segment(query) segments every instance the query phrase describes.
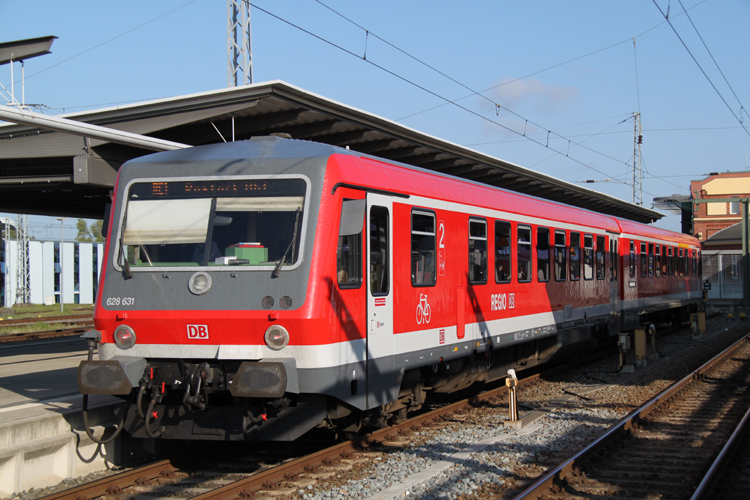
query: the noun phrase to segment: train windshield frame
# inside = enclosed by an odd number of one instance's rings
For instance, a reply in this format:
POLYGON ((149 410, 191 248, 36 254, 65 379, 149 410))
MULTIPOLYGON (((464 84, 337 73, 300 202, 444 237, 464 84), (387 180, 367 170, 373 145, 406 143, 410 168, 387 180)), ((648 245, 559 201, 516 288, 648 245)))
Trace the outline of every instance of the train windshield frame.
POLYGON ((267 175, 258 176, 132 179, 125 188, 115 244, 114 267, 127 273, 173 269, 188 270, 194 269, 229 270, 291 270, 301 265, 309 210, 310 180, 303 175, 267 175))

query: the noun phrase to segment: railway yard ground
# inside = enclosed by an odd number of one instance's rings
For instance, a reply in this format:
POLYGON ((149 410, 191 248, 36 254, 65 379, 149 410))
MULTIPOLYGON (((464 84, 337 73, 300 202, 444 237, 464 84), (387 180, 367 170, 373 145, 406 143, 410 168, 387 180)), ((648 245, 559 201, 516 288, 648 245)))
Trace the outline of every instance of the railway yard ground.
MULTIPOLYGON (((475 386, 449 402, 443 398, 428 399, 429 410, 440 411, 442 415, 418 415, 404 427, 383 429, 354 442, 338 444, 331 452, 324 451, 335 443, 314 432, 296 443, 268 447, 260 444, 240 443, 167 444, 154 454, 141 454, 137 461, 67 478, 60 469, 45 478, 63 480, 47 487, 40 481, 3 496, 31 500, 54 494, 54 499, 101 496, 84 490, 91 481, 110 481, 129 473, 133 475, 116 486, 100 486, 106 500, 172 498, 282 498, 316 500, 362 498, 475 499, 516 497, 546 473, 555 470, 630 414, 750 332, 750 323, 721 315, 708 321, 708 333, 696 338, 687 327, 658 333, 656 358, 630 372, 618 369, 618 354, 606 354, 521 381, 518 390, 519 412, 524 426, 508 425, 508 397, 501 384, 475 386), (139 472, 138 466, 154 462, 151 472, 139 472), (482 397, 479 390, 498 389, 482 397), (454 403, 465 397, 468 403, 454 403)), ((701 400, 713 386, 735 389, 718 396, 723 401, 743 400, 744 409, 732 402, 727 410, 711 410, 711 416, 697 421, 683 413, 669 418, 655 431, 645 413, 630 427, 625 438, 608 443, 606 451, 588 457, 588 465, 577 463, 564 479, 560 476, 542 498, 688 498, 705 471, 694 471, 686 467, 681 474, 666 466, 683 459, 663 450, 659 455, 652 446, 645 451, 634 451, 628 446, 651 433, 661 442, 679 442, 683 455, 715 455, 706 444, 717 440, 708 434, 715 422, 737 418, 746 411, 750 346, 746 343, 728 358, 737 370, 724 382, 714 372, 699 378, 707 385, 691 396, 671 396, 657 405, 660 411, 675 407, 677 399, 701 400), (591 464, 605 470, 606 457, 619 457, 624 474, 636 474, 625 466, 644 462, 653 483, 640 482, 640 487, 606 483, 598 475, 593 485, 584 482, 595 477, 591 464), (653 455, 650 463, 643 455, 653 455)), ((49 463, 42 459, 21 461, 23 467, 49 467, 49 463)), ((6 402, 0 401, 0 417, 13 415, 6 402)), ((80 455, 89 459, 97 450, 90 443, 80 455)), ((7 462, 0 451, 0 482, 5 482, 2 464, 7 462)), ((626 363, 636 364, 632 349, 626 356, 626 363)))
POLYGON ((61 313, 59 305, 18 305, 11 309, 0 309, 0 342, 12 342, 22 340, 29 340, 41 338, 48 338, 61 335, 52 335, 52 333, 64 330, 70 335, 76 334, 79 330, 93 328, 92 316, 94 307, 85 305, 69 304, 64 306, 64 310, 61 313))

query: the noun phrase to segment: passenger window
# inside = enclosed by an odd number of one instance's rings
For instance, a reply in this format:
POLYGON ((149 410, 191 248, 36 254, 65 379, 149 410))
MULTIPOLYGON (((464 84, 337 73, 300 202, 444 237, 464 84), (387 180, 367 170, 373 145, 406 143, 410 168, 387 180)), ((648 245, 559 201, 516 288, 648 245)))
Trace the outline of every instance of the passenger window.
POLYGON ((511 279, 511 243, 511 226, 509 222, 499 221, 495 221, 495 253, 496 283, 508 283, 511 279))
POLYGON ((630 240, 629 247, 629 274, 630 278, 635 278, 636 274, 635 270, 636 266, 635 249, 635 242, 632 240, 630 240))
POLYGON ((549 281, 550 277, 550 247, 549 236, 550 232, 548 228, 538 227, 537 230, 537 257, 538 281, 543 282, 549 281))
POLYGON ((684 276, 689 276, 689 250, 685 249, 684 254, 683 264, 683 268, 684 276))
POLYGON ((387 208, 378 206, 373 206, 370 210, 370 246, 369 250, 370 256, 370 288, 372 296, 379 295, 388 295, 390 286, 389 279, 389 213, 387 208))
POLYGON ((469 281, 473 284, 487 284, 487 225, 485 220, 469 220, 469 281))
POLYGON ((610 282, 614 277, 614 281, 617 281, 617 269, 620 264, 620 253, 617 249, 617 240, 615 240, 615 250, 612 256, 612 277, 610 278, 610 282))
POLYGON ((574 232, 570 232, 570 276, 571 280, 580 280, 581 253, 580 244, 580 233, 574 232))
MULTIPOLYGON (((607 250, 604 236, 597 236, 596 241, 596 275, 597 279, 602 280, 605 278, 606 262, 605 263, 606 255, 606 250, 607 250)), ((610 257, 610 262, 612 260, 610 257)))
POLYGON ((661 245, 656 245, 655 250, 655 265, 654 274, 657 278, 661 276, 661 245))
POLYGON ((692 253, 692 272, 693 276, 694 276, 698 275, 696 274, 697 270, 696 261, 697 250, 693 250, 692 253))
POLYGON ((613 269, 613 273, 614 281, 618 280, 619 253, 618 248, 618 242, 616 239, 614 242, 614 254, 611 259, 614 264, 613 269))
POLYGON ((555 261, 555 277, 556 281, 566 281, 566 276, 567 265, 566 260, 566 232, 561 230, 555 230, 555 253, 554 257, 555 261))
POLYGON ((593 278, 594 255, 593 242, 593 236, 589 234, 584 234, 584 280, 592 280, 593 278))
POLYGON ((518 242, 518 246, 517 250, 518 254, 518 282, 528 282, 532 280, 531 243, 531 228, 527 226, 520 226, 517 228, 518 242))
POLYGON ((684 276, 684 252, 682 248, 678 248, 678 269, 679 275, 680 277, 684 276))
POLYGON ((653 278, 654 274, 654 247, 653 243, 649 243, 648 246, 648 276, 653 278))
POLYGON ((648 257, 646 243, 640 243, 640 257, 641 273, 641 277, 646 277, 648 272, 648 257))
POLYGON ((667 249, 668 254, 667 259, 667 268, 668 276, 672 277, 674 272, 673 259, 673 249, 670 245, 667 249))
POLYGON ((697 275, 701 277, 702 280, 702 259, 700 251, 697 251, 697 257, 696 255, 697 265, 697 275))
POLYGON ((342 205, 337 252, 337 282, 340 288, 344 289, 351 288, 360 288, 362 281, 362 235, 364 216, 365 200, 345 200, 342 205))
POLYGON ((412 285, 417 286, 430 286, 435 284, 436 280, 435 264, 436 246, 436 226, 435 222, 436 218, 434 213, 414 210, 412 214, 411 245, 411 277, 412 285))

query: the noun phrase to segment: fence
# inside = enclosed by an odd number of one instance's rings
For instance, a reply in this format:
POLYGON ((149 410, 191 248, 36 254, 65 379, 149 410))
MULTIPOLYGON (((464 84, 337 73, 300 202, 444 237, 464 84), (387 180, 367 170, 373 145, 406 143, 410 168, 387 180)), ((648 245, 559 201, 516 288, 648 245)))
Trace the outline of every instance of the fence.
POLYGON ((742 256, 740 250, 726 250, 722 251, 704 251, 702 256, 703 274, 702 278, 704 282, 707 280, 711 283, 711 289, 708 293, 708 299, 743 299, 742 261, 742 256))

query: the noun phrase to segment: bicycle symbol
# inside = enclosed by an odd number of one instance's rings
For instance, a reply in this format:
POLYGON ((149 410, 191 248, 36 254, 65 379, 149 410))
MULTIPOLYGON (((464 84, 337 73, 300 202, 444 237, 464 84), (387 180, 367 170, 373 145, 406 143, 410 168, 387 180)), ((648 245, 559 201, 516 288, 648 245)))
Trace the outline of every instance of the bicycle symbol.
POLYGON ((420 301, 416 309, 416 318, 418 325, 423 323, 428 324, 431 319, 431 310, 430 306, 427 302, 427 294, 420 294, 420 301))

